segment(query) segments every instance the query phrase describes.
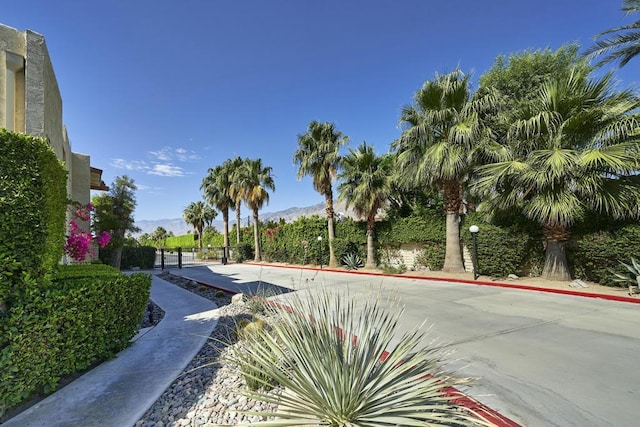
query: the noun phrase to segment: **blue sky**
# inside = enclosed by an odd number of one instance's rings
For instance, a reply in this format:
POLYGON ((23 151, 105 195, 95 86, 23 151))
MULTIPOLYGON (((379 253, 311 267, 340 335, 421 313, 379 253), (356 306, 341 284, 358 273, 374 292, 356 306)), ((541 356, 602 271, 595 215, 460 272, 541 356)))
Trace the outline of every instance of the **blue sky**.
MULTIPOLYGON (((333 122, 350 140, 351 149, 365 140, 380 154, 388 151, 391 142, 399 136, 398 120, 402 106, 410 103, 416 90, 436 73, 447 73, 458 66, 474 73, 473 81, 490 68, 497 55, 549 47, 553 49, 574 41, 586 48, 598 32, 637 20, 637 16, 626 17, 620 9, 623 0, 475 0, 441 1, 425 0, 222 0, 86 0, 22 0, 3 3, 0 23, 22 30, 30 29, 45 36, 63 99, 64 117, 74 151, 91 155, 92 165, 104 170, 103 177, 108 185, 119 175, 128 174, 138 186, 135 220, 178 218, 187 204, 201 199, 200 184, 208 169, 234 156, 262 158, 264 164, 272 167, 277 187, 263 213, 324 202, 308 178, 298 181, 292 159, 298 136, 311 120, 333 122)), ((615 73, 622 87, 637 87, 640 57, 615 73)))

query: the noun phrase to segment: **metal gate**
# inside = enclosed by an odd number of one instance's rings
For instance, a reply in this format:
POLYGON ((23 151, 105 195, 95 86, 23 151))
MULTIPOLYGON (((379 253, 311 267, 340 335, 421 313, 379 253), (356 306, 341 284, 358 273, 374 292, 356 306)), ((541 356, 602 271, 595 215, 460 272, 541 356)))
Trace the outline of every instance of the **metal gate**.
POLYGON ((177 248, 161 248, 156 251, 155 267, 163 270, 171 268, 180 268, 191 266, 198 266, 216 263, 227 264, 227 257, 223 247, 212 247, 204 248, 201 254, 194 248, 183 249, 179 247, 177 248))

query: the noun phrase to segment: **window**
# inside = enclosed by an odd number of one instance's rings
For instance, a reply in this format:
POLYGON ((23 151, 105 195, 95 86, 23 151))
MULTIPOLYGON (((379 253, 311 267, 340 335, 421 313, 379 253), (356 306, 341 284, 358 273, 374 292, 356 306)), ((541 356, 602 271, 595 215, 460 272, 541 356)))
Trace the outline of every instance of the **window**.
POLYGON ((5 114, 6 121, 5 126, 8 130, 17 131, 24 131, 24 59, 20 56, 6 51, 6 84, 5 91, 6 95, 5 108, 5 114))

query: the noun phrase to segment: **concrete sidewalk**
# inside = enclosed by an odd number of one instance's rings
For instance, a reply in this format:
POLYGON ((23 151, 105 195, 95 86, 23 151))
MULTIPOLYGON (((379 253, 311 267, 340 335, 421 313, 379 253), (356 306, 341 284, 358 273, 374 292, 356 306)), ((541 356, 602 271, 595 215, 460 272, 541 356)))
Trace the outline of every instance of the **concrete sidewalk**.
POLYGON ((119 353, 116 358, 102 364, 30 408, 5 422, 2 426, 41 427, 112 426, 116 427, 133 426, 144 414, 195 356, 207 339, 217 324, 218 314, 214 303, 153 276, 151 298, 166 312, 163 321, 140 337, 128 348, 119 353))

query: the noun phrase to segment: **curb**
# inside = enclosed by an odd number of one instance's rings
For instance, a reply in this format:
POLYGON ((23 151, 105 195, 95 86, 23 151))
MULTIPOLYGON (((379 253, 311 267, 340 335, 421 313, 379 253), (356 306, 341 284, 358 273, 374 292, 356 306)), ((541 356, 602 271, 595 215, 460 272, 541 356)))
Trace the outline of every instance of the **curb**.
MULTIPOLYGON (((480 402, 466 395, 455 387, 447 386, 442 389, 445 395, 452 398, 451 402, 465 408, 471 412, 479 415, 496 427, 521 427, 521 425, 480 402)), ((186 276, 181 276, 184 278, 213 289, 216 289, 235 294, 235 291, 231 291, 227 289, 186 276)), ((355 272, 348 272, 354 274, 358 274, 382 276, 392 276, 396 277, 413 278, 408 276, 394 275, 388 275, 377 273, 355 272)), ((267 264, 244 263, 248 265, 276 267, 295 269, 299 269, 300 267, 279 266, 267 264)), ((334 272, 344 272, 341 270, 311 268, 304 269, 334 272)), ((286 310, 291 308, 287 306, 281 306, 286 310)), ((425 280, 440 280, 431 278, 425 280)), ((467 281, 472 284, 476 282, 467 281)), ((426 278, 419 277, 421 280, 426 278)))
POLYGON ((640 304, 640 298, 592 293, 587 292, 559 289, 542 288, 526 285, 522 285, 499 282, 493 282, 463 279, 440 278, 420 276, 378 273, 372 272, 350 271, 340 270, 328 268, 289 266, 269 264, 246 262, 247 265, 274 267, 276 268, 299 269, 361 275, 366 275, 378 277, 391 277, 420 280, 435 281, 466 284, 514 289, 534 291, 583 297, 588 298, 601 299, 619 302, 624 302, 640 304))

